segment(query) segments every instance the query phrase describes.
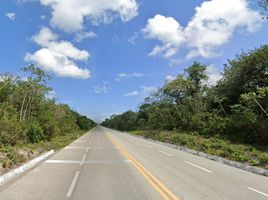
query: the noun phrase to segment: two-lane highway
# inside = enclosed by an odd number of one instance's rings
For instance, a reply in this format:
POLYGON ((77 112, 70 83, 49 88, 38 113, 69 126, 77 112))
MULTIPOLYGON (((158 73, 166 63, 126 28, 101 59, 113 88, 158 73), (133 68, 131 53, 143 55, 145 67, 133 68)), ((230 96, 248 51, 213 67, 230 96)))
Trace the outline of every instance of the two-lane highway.
POLYGON ((176 150, 160 144, 154 143, 149 141, 116 131, 98 126, 63 149, 61 150, 37 167, 0 188, 0 200, 40 200, 44 199, 55 200, 67 199, 82 200, 86 199, 97 200, 119 200, 117 199, 128 200, 134 199, 141 200, 145 199, 200 200, 220 199, 257 200, 268 199, 268 178, 234 168, 199 157, 176 150))

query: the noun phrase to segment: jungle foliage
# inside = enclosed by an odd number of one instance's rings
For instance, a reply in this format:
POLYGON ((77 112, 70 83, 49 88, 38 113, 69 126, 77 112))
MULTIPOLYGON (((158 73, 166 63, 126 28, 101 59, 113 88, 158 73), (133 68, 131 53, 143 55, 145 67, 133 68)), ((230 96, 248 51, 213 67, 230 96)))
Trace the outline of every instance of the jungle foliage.
POLYGON ((39 68, 33 65, 21 69, 27 76, 22 78, 9 73, 1 74, 0 77, 0 146, 12 146, 37 143, 43 141, 50 141, 54 138, 60 136, 65 136, 76 131, 83 130, 88 130, 94 126, 95 126, 95 122, 85 116, 83 116, 71 109, 68 105, 56 103, 55 99, 50 97, 51 88, 47 86, 47 81, 52 79, 39 68))
POLYGON ((132 111, 128 111, 118 115, 114 115, 104 121, 101 125, 112 128, 125 131, 142 130, 161 130, 174 131, 187 133, 196 133, 205 137, 215 137, 228 140, 234 143, 243 143, 267 148, 268 144, 268 45, 265 45, 248 52, 243 52, 227 62, 224 67, 221 79, 214 85, 210 84, 206 71, 207 66, 197 62, 185 69, 184 73, 178 75, 175 80, 166 83, 154 93, 143 101, 136 112, 132 111))

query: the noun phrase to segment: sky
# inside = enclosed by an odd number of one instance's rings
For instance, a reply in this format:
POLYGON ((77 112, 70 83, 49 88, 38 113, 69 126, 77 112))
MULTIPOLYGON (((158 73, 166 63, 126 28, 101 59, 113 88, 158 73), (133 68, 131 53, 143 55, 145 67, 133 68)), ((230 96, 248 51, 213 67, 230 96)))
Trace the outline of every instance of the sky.
POLYGON ((121 113, 130 109, 136 110, 144 98, 168 81, 173 79, 196 60, 208 66, 207 73, 210 78, 210 83, 214 84, 220 79, 223 66, 227 61, 243 51, 247 51, 268 43, 268 29, 267 20, 262 19, 262 10, 258 5, 257 0, 212 0, 208 1, 194 0, 170 0, 166 1, 154 0, 25 0, 6 0, 0 2, 0 45, 0 73, 10 72, 17 75, 22 76, 21 68, 34 63, 54 78, 48 84, 55 90, 49 95, 53 97, 60 103, 64 103, 79 112, 99 122, 113 114, 121 113))

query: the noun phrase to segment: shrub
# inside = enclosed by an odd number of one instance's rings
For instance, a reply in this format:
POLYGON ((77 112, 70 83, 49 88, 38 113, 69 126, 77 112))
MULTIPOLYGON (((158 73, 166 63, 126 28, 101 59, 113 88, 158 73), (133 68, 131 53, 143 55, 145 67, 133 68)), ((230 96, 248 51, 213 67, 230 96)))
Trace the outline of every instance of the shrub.
POLYGON ((38 122, 32 122, 29 126, 29 128, 27 132, 28 140, 32 143, 36 143, 44 139, 45 139, 45 134, 44 136, 43 131, 41 127, 38 122))

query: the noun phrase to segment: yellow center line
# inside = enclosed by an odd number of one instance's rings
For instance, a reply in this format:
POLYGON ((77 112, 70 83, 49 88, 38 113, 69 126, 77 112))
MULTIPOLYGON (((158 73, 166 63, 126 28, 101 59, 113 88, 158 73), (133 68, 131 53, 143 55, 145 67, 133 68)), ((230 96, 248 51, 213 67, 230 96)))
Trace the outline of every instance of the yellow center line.
POLYGON ((107 133, 107 135, 111 142, 116 146, 118 146, 118 148, 123 155, 127 158, 132 161, 133 162, 131 162, 134 166, 142 175, 148 182, 161 196, 164 200, 179 200, 164 184, 153 175, 143 166, 121 145, 116 141, 110 133, 107 133))

